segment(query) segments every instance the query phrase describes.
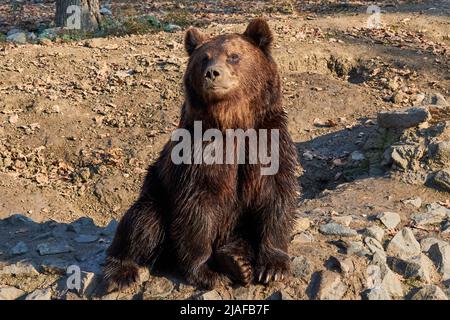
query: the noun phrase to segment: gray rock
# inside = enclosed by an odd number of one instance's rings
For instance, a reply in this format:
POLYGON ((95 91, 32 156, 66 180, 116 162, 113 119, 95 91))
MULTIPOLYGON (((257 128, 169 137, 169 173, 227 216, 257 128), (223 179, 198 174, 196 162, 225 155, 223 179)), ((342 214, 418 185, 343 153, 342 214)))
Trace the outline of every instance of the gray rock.
POLYGON ((443 206, 438 203, 430 203, 432 204, 428 204, 426 207, 428 213, 439 214, 445 215, 448 218, 450 218, 450 209, 447 208, 443 206))
POLYGON ((367 227, 364 231, 364 235, 368 237, 371 237, 375 239, 379 242, 381 243, 383 239, 385 233, 384 231, 381 227, 377 226, 374 225, 374 226, 367 227))
POLYGON ((89 235, 83 234, 74 238, 74 241, 78 243, 89 243, 96 242, 98 240, 98 236, 96 235, 89 235))
POLYGON ((28 248, 26 244, 24 242, 20 241, 12 248, 11 249, 11 254, 15 255, 19 255, 27 253, 29 249, 28 248))
POLYGON ((388 229, 394 229, 401 221, 399 214, 392 212, 383 212, 377 215, 377 219, 383 223, 388 229))
POLYGON ((426 94, 424 98, 421 103, 421 105, 426 106, 431 105, 435 105, 439 106, 448 107, 449 105, 448 103, 442 94, 438 93, 434 93, 430 94, 426 94))
POLYGON ((383 128, 408 128, 416 126, 424 122, 428 121, 431 117, 430 112, 426 108, 420 107, 415 107, 413 108, 405 109, 389 111, 383 111, 378 113, 378 125, 383 128))
POLYGON ((366 271, 367 275, 367 286, 369 289, 376 288, 383 288, 387 293, 391 297, 403 297, 404 293, 401 282, 397 275, 392 271, 389 268, 386 263, 383 262, 374 264, 373 263, 368 266, 366 271))
POLYGON ((363 243, 360 241, 350 241, 347 246, 346 248, 346 252, 348 255, 352 255, 354 254, 361 257, 370 255, 370 251, 365 248, 363 243))
POLYGON ((448 299, 446 295, 442 290, 442 289, 435 285, 427 285, 423 287, 418 291, 410 298, 413 300, 448 300, 448 299))
POLYGON ((167 24, 165 25, 164 25, 163 29, 165 30, 163 31, 170 32, 174 32, 178 31, 182 29, 180 26, 173 24, 167 24))
POLYGON ((143 299, 146 300, 151 300, 164 298, 170 295, 174 288, 174 286, 173 282, 166 278, 162 277, 158 277, 151 280, 147 285, 143 295, 143 299))
POLYGON ((358 151, 355 151, 350 154, 350 159, 353 161, 361 161, 365 160, 365 158, 364 154, 358 151))
POLYGON ((450 192, 450 170, 444 169, 439 171, 435 174, 433 181, 435 183, 444 190, 450 192))
POLYGON ((297 256, 292 259, 291 263, 291 267, 292 275, 297 278, 299 278, 305 280, 309 280, 314 270, 313 271, 313 266, 310 261, 306 257, 302 256, 297 256))
POLYGON ((25 32, 19 32, 17 33, 12 34, 8 36, 7 36, 6 40, 12 42, 19 44, 26 44, 27 42, 27 36, 25 32))
POLYGON ((340 300, 344 296, 347 291, 347 286, 343 283, 339 274, 327 270, 320 273, 320 280, 318 290, 316 295, 316 299, 323 300, 340 300))
POLYGON ((385 254, 384 249, 380 242, 374 238, 370 237, 366 237, 364 240, 364 242, 371 252, 375 254, 376 253, 383 257, 383 256, 386 257, 386 252, 385 254))
POLYGON ((294 300, 292 296, 284 290, 282 289, 275 292, 268 297, 267 300, 294 300))
POLYGON ((25 300, 51 300, 51 289, 49 288, 45 288, 47 289, 38 289, 29 294, 25 297, 25 300))
POLYGON ((198 295, 198 300, 222 300, 222 298, 219 293, 215 290, 211 290, 204 293, 199 296, 198 295))
POLYGON ((386 253, 391 256, 403 259, 407 259, 416 256, 420 254, 421 250, 420 244, 417 241, 411 229, 407 228, 404 228, 398 232, 392 239, 389 243, 387 247, 386 253))
POLYGON ((355 268, 354 264, 351 258, 346 258, 331 256, 329 261, 330 261, 332 267, 336 267, 341 273, 346 274, 353 272, 355 268))
POLYGON ((24 30, 16 28, 12 28, 14 29, 10 29, 6 34, 8 36, 10 36, 14 34, 20 33, 24 33, 24 30))
POLYGON ((413 198, 407 199, 403 201, 403 203, 411 205, 417 208, 420 208, 422 204, 422 199, 419 197, 415 197, 413 198))
POLYGON ((387 291, 387 290, 382 287, 376 287, 369 289, 363 294, 366 300, 392 300, 392 298, 388 292, 387 291))
POLYGON ((3 287, 0 287, 0 300, 15 300, 25 294, 25 292, 21 290, 11 286, 7 286, 3 287))
POLYGON ((327 235, 332 235, 346 237, 352 237, 357 236, 357 232, 354 230, 350 228, 337 223, 331 222, 330 223, 324 224, 319 227, 319 231, 324 234, 327 235))
POLYGON ((450 220, 446 220, 448 221, 445 221, 442 227, 441 232, 442 234, 446 234, 450 233, 450 220))
POLYGON ((420 245, 421 243, 421 250, 426 253, 430 250, 431 246, 436 245, 434 244, 441 243, 442 245, 446 245, 446 242, 442 240, 433 237, 429 237, 421 240, 420 245))
POLYGON ((444 281, 450 280, 450 244, 444 241, 439 241, 429 246, 429 250, 425 250, 435 265, 439 273, 441 274, 444 281))
POLYGON ((103 15, 112 16, 112 11, 109 9, 105 7, 101 7, 103 8, 100 8, 99 13, 103 15))
POLYGON ((50 243, 42 243, 37 246, 38 253, 42 256, 47 255, 51 255, 65 253, 72 252, 73 248, 66 243, 64 242, 59 242, 57 243, 54 242, 50 243))
POLYGON ((414 257, 409 258, 405 260, 399 258, 393 257, 388 258, 388 263, 391 269, 397 273, 402 275, 406 278, 415 279, 423 281, 430 284, 431 280, 432 264, 428 257, 422 254, 414 257))
POLYGON ((415 224, 420 226, 431 225, 440 224, 445 219, 445 215, 444 215, 437 211, 432 212, 422 213, 413 214, 411 217, 415 224))
POLYGON ((315 239, 313 235, 309 232, 301 232, 303 233, 296 234, 291 242, 293 243, 291 244, 299 244, 312 243, 315 239))
POLYGON ((40 269, 42 273, 51 274, 62 275, 66 274, 67 268, 71 265, 70 261, 65 260, 61 259, 46 259, 44 260, 43 260, 40 266, 40 269))
POLYGON ((39 273, 33 265, 25 263, 19 262, 18 262, 14 264, 7 265, 0 269, 0 275, 3 274, 9 275, 24 276, 34 276, 39 275, 39 273))
POLYGON ((450 141, 441 141, 436 144, 436 149, 434 155, 436 159, 445 164, 450 162, 450 141))
POLYGON ((423 156, 425 149, 420 145, 399 143, 401 144, 392 145, 385 150, 383 157, 382 165, 391 165, 395 168, 398 168, 404 170, 410 169, 413 170, 418 170, 419 161, 423 156))

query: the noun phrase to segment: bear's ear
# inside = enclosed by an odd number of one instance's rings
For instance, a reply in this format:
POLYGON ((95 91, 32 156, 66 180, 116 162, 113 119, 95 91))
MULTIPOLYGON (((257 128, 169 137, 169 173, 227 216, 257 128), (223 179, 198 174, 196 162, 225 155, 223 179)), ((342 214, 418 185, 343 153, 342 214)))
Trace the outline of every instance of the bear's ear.
POLYGON ((195 28, 191 27, 186 32, 184 40, 184 45, 186 50, 189 55, 190 56, 198 46, 207 40, 207 36, 195 28))
POLYGON ((256 18, 251 21, 247 27, 246 31, 245 31, 243 35, 251 39, 263 52, 267 53, 270 51, 270 47, 273 41, 273 35, 268 24, 266 20, 262 18, 256 18))

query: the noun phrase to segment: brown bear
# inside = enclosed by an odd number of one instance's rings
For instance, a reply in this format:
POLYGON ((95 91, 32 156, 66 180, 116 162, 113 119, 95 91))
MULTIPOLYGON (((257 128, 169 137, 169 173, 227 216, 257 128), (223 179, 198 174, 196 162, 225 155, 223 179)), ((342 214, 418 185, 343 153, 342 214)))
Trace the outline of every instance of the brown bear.
MULTIPOLYGON (((279 167, 276 174, 261 175, 262 163, 229 163, 223 164, 187 163, 175 164, 171 157, 176 142, 169 141, 154 164, 149 167, 139 198, 125 214, 119 224, 113 241, 108 251, 105 269, 105 277, 113 287, 125 288, 137 280, 139 266, 152 267, 156 260, 166 255, 174 257, 176 264, 190 283, 203 288, 212 288, 223 274, 235 281, 247 284, 254 279, 259 282, 266 283, 283 279, 289 272, 290 260, 287 252, 298 194, 298 182, 296 177, 297 153, 287 129, 287 116, 282 106, 281 83, 276 64, 271 56, 272 32, 264 19, 256 19, 251 21, 243 34, 226 34, 210 38, 193 27, 187 31, 185 37, 185 49, 190 57, 184 77, 185 101, 182 107, 179 128, 193 133, 195 121, 201 121, 203 131, 213 128, 224 134, 227 129, 278 130, 279 167)), ((247 149, 244 158, 249 159, 247 149)))

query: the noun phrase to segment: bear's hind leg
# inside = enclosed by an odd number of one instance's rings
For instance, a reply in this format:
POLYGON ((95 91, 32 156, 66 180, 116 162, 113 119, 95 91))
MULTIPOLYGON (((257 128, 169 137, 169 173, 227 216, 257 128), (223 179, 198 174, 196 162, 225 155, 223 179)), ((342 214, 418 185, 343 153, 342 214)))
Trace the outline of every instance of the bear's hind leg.
POLYGON ((104 276, 108 283, 108 290, 123 289, 133 284, 138 280, 139 274, 139 267, 144 266, 151 266, 155 261, 158 255, 161 250, 164 238, 164 231, 161 219, 160 209, 156 206, 154 201, 150 199, 140 199, 126 212, 119 224, 113 241, 107 252, 108 256, 106 260, 106 265, 104 271, 104 276))
POLYGON ((253 249, 247 241, 243 239, 238 239, 227 243, 216 251, 215 256, 218 268, 229 277, 232 281, 242 283, 243 285, 247 285, 251 282, 253 275, 252 265, 254 261, 254 254, 253 249))

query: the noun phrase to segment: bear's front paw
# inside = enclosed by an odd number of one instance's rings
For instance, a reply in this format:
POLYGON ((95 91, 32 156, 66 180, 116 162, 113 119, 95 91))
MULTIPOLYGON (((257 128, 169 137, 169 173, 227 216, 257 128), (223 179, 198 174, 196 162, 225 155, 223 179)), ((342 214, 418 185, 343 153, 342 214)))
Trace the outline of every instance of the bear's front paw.
POLYGON ((219 274, 213 271, 205 264, 201 266, 196 270, 197 271, 188 274, 187 276, 187 280, 192 284, 203 289, 205 289, 210 290, 214 288, 219 280, 219 274))
POLYGON ((118 290, 116 289, 122 290, 127 288, 135 284, 139 277, 139 269, 138 265, 131 261, 123 261, 112 257, 108 257, 106 262, 106 266, 104 272, 104 276, 107 283, 107 292, 118 290))
POLYGON ((288 254, 280 250, 276 249, 260 256, 258 259, 256 267, 256 280, 261 283, 266 284, 272 281, 276 281, 281 280, 288 276, 290 269, 290 260, 288 254))

